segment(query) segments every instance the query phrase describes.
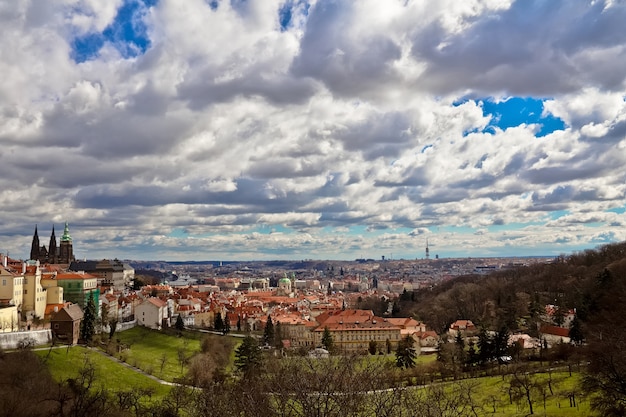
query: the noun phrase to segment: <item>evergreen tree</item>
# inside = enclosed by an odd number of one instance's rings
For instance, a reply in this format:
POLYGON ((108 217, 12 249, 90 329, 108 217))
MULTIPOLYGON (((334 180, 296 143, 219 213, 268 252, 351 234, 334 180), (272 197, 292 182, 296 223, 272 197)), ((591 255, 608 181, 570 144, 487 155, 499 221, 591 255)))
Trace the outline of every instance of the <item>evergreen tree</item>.
POLYGON ((334 342, 333 338, 328 327, 325 327, 324 330, 321 342, 322 343, 322 347, 330 352, 332 351, 334 342))
POLYGON ((237 370, 243 373, 246 378, 254 375, 255 371, 259 369, 262 363, 262 353, 256 340, 252 337, 248 335, 243 340, 240 346, 235 350, 235 366, 237 370))
POLYGON ((274 336, 275 336, 273 323, 271 318, 272 317, 268 315, 267 321, 265 326, 263 338, 264 344, 268 346, 272 346, 274 343, 274 336))
POLYGON ((377 344, 375 340, 370 340, 369 344, 368 351, 371 355, 375 355, 377 351, 377 344))
POLYGON ((583 343, 584 337, 582 330, 581 321, 579 320, 577 315, 575 315, 570 325, 570 330, 569 334, 571 341, 579 345, 583 343))
POLYGON ((222 317, 221 312, 218 312, 215 317, 214 322, 214 330, 219 331, 220 331, 223 329, 224 323, 222 317))
POLYGON ((236 324, 237 330, 239 333, 241 330, 241 316, 238 316, 237 325, 236 324))
POLYGON ((228 314, 226 314, 223 323, 222 333, 225 335, 229 333, 231 329, 230 325, 230 321, 228 318, 228 314))
POLYGON ((460 331, 457 331, 455 338, 455 345, 456 349, 455 350, 458 365, 459 364, 463 364, 467 361, 467 356, 465 348, 465 339, 460 331))
POLYGON ((87 343, 91 342, 92 339, 95 332, 95 325, 97 317, 96 310, 95 301, 92 293, 90 293, 88 301, 83 314, 83 318, 81 324, 80 334, 82 339, 87 343))
POLYGON ((411 336, 407 335, 405 338, 401 339, 398 345, 396 352, 396 363, 397 367, 404 368, 412 368, 415 366, 416 352, 414 347, 414 340, 411 336))
POLYGON ((480 364, 484 364, 490 361, 493 357, 493 345, 492 340, 487 331, 483 326, 480 331, 478 338, 478 361, 480 364))
POLYGON ((176 330, 180 331, 184 330, 185 326, 181 315, 179 314, 177 317, 175 324, 175 326, 176 330))
POLYGON ((275 328, 275 334, 274 343, 275 347, 279 349, 283 347, 282 342, 284 336, 283 335, 283 329, 282 329, 280 321, 277 321, 275 328))
POLYGON ((506 355, 508 350, 509 332, 507 327, 503 325, 496 333, 492 340, 493 358, 500 358, 506 355))

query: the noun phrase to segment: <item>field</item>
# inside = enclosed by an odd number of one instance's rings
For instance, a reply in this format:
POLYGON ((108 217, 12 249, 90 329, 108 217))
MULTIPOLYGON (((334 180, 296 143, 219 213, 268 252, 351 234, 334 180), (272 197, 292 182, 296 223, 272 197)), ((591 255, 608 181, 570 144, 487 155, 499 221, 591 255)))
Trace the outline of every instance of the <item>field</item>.
MULTIPOLYGON (((208 336, 196 333, 168 334, 139 327, 115 334, 115 348, 114 357, 108 356, 99 350, 76 347, 37 351, 38 355, 44 359, 55 379, 60 380, 76 377, 80 368, 89 363, 95 368, 97 384, 107 387, 120 387, 126 391, 135 387, 154 389, 152 400, 162 399, 170 390, 170 386, 157 381, 149 376, 173 383, 189 371, 189 362, 192 357, 201 353, 207 337, 213 344, 210 350, 214 350, 218 344, 229 343, 230 353, 230 363, 232 367, 234 345, 240 341, 222 336, 208 336), (126 364, 116 360, 121 358, 126 364)), ((528 388, 532 401, 534 416, 591 416, 588 400, 584 398, 578 387, 580 374, 575 372, 571 374, 560 368, 549 373, 519 373, 517 382, 511 375, 483 377, 455 382, 436 383, 431 387, 410 387, 425 392, 440 390, 453 397, 460 390, 468 390, 472 403, 476 404, 475 415, 499 417, 529 415, 529 406, 524 388, 528 388)), ((422 355, 417 358, 418 368, 410 372, 418 371, 419 367, 433 365, 437 357, 422 355)), ((373 362, 394 361, 394 355, 376 356, 366 359, 373 362)))
POLYGON ((116 354, 118 358, 135 367, 166 381, 173 382, 185 375, 187 365, 192 356, 200 352, 200 342, 202 335, 197 333, 185 332, 180 337, 148 329, 144 327, 136 327, 114 335, 119 342, 122 350, 116 354))
POLYGON ((118 387, 124 390, 129 390, 136 387, 146 388, 154 390, 153 398, 157 399, 165 396, 169 392, 170 387, 162 384, 135 370, 129 368, 97 351, 80 346, 47 350, 40 350, 36 352, 45 362, 54 378, 59 381, 77 377, 79 370, 87 364, 92 365, 95 371, 95 379, 98 386, 109 388, 118 387))

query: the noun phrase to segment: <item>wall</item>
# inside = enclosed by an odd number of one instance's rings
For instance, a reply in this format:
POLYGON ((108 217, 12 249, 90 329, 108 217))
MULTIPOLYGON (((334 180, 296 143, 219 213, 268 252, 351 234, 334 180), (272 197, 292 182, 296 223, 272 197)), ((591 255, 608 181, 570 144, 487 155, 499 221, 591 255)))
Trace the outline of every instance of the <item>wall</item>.
POLYGON ((18 347, 19 342, 25 339, 33 339, 35 346, 47 344, 53 339, 50 328, 45 330, 35 330, 20 332, 4 333, 0 333, 0 348, 5 349, 14 349, 18 347))

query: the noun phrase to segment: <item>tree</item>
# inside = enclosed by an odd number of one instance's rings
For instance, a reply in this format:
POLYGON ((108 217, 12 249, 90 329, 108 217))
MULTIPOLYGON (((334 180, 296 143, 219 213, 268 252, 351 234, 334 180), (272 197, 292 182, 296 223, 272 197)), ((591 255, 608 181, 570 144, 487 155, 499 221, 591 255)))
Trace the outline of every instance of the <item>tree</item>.
POLYGON ((181 315, 179 314, 177 317, 175 324, 175 326, 176 330, 181 331, 185 330, 185 326, 181 315))
POLYGON ((95 303, 93 293, 90 293, 88 301, 83 314, 83 318, 81 324, 80 334, 82 339, 87 343, 91 342, 92 338, 95 333, 95 325, 97 317, 95 303))
POLYGON ((270 346, 274 344, 274 328, 271 316, 268 315, 268 316, 264 331, 263 340, 265 345, 270 346))
POLYGON ((328 350, 330 352, 333 348, 334 341, 330 331, 326 325, 324 329, 321 342, 324 349, 328 350))
POLYGON ((396 350, 396 363, 397 367, 402 368, 412 368, 415 366, 416 352, 414 347, 414 340, 409 334, 405 338, 401 339, 396 350))
POLYGON ((109 322, 109 340, 113 340, 112 339, 117 329, 118 321, 117 319, 114 319, 109 322))
POLYGON ((252 337, 248 335, 243 340, 240 346, 235 350, 235 366, 237 370, 243 373, 244 377, 249 377, 253 375, 255 371, 259 368, 262 362, 262 353, 256 340, 252 337))
POLYGON ((480 331, 478 337, 478 360, 480 364, 484 364, 490 361, 494 356, 494 348, 492 339, 487 332, 487 330, 483 327, 480 331))
POLYGON ((218 312, 215 317, 214 322, 214 330, 219 331, 220 331, 223 329, 224 323, 221 314, 221 312, 218 312))
POLYGON ((275 347, 279 349, 283 347, 282 339, 284 338, 283 331, 280 321, 277 321, 275 328, 275 336, 274 341, 275 347))
POLYGON ((583 335, 581 323, 577 315, 575 315, 570 325, 570 330, 569 334, 571 341, 578 345, 582 344, 584 340, 584 335, 583 335))
POLYGON ((225 335, 229 333, 231 329, 230 324, 230 320, 228 319, 228 315, 226 314, 222 330, 222 333, 225 335))
POLYGON ((241 316, 238 316, 237 324, 236 327, 238 332, 242 331, 241 330, 241 316))
POLYGON ((371 355, 375 355, 377 351, 377 344, 375 340, 370 340, 369 344, 368 351, 371 355))

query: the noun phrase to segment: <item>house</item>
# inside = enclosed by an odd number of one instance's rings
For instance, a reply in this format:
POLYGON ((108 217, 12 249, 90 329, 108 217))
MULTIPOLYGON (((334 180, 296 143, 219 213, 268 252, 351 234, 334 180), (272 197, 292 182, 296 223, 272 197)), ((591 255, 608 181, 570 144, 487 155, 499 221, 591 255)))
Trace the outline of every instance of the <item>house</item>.
POLYGON ((535 349, 541 347, 541 340, 532 337, 527 334, 514 334, 509 336, 508 345, 512 345, 517 344, 523 349, 535 349))
POLYGON ((427 331, 420 332, 418 333, 420 346, 423 347, 436 348, 439 342, 439 337, 435 331, 427 331))
POLYGON ((475 324, 470 320, 457 320, 451 324, 448 332, 451 336, 455 337, 459 331, 462 335, 466 336, 470 335, 477 330, 475 324))
POLYGON ((161 329, 165 322, 167 324, 168 316, 167 302, 155 297, 151 297, 146 299, 135 308, 135 316, 139 325, 154 329, 161 329))
POLYGON ((65 307, 58 311, 51 319, 51 330, 56 338, 71 345, 78 343, 80 335, 80 324, 83 317, 83 312, 77 304, 72 304, 65 307))
POLYGON ((542 325, 540 328, 540 334, 541 338, 546 340, 550 346, 559 343, 570 343, 569 330, 570 329, 551 325, 542 325))

